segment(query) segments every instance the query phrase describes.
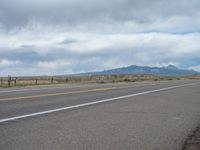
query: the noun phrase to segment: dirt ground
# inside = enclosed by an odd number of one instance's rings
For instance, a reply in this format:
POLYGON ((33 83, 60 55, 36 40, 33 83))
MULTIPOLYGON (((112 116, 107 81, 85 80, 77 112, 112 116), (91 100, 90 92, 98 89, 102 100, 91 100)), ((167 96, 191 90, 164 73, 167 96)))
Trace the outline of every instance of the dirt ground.
POLYGON ((183 150, 200 150, 200 127, 198 127, 188 139, 187 142, 186 142, 184 147, 183 150))

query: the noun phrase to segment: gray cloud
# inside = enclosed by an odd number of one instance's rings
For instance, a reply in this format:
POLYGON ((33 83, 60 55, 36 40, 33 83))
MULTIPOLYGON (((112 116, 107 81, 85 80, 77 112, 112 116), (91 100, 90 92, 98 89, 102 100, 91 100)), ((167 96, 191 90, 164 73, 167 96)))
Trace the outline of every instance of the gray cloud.
MULTIPOLYGON (((140 65, 161 66, 171 64, 178 65, 176 66, 187 68, 191 66, 198 66, 200 58, 199 43, 200 38, 199 34, 176 35, 155 33, 151 33, 147 34, 139 34, 129 35, 125 34, 119 35, 100 35, 94 34, 89 36, 85 35, 83 39, 81 35, 77 35, 76 40, 70 41, 64 38, 63 40, 53 43, 53 47, 51 48, 52 42, 50 44, 50 46, 43 43, 41 38, 39 43, 32 41, 36 46, 24 46, 19 34, 18 36, 19 41, 15 40, 16 43, 22 43, 22 45, 17 45, 15 49, 0 49, 1 54, 0 59, 4 60, 0 68, 3 70, 9 70, 6 72, 12 72, 15 74, 27 75, 32 74, 52 74, 75 73, 88 71, 108 69, 122 66, 133 65, 131 64, 140 65), (13 72, 13 68, 15 70, 24 68, 23 69, 27 71, 13 72)), ((62 39, 58 36, 52 36, 54 38, 62 39)), ((30 41, 26 41, 28 44, 30 41)), ((50 41, 55 41, 51 39, 50 41)))
POLYGON ((12 29, 14 27, 19 28, 25 26, 31 22, 37 22, 45 24, 55 24, 71 26, 72 25, 78 26, 80 24, 90 24, 94 25, 103 23, 112 24, 122 24, 125 22, 133 22, 137 24, 153 23, 157 21, 162 22, 163 20, 175 17, 191 17, 198 17, 199 15, 200 2, 197 0, 177 0, 173 1, 159 0, 150 0, 152 1, 144 0, 112 0, 108 1, 104 0, 64 0, 52 1, 54 0, 42 0, 44 1, 34 0, 27 1, 25 0, 1 0, 0 5, 0 16, 1 24, 6 28, 12 29))
POLYGON ((13 1, 9 0, 0 0, 0 75, 12 74, 17 75, 55 74, 74 73, 88 71, 107 69, 135 64, 136 65, 142 65, 161 66, 170 64, 174 64, 180 67, 199 69, 200 59, 200 47, 199 43, 200 39, 200 11, 199 13, 200 4, 199 0, 167 0, 108 0, 28 0, 17 0, 13 1))

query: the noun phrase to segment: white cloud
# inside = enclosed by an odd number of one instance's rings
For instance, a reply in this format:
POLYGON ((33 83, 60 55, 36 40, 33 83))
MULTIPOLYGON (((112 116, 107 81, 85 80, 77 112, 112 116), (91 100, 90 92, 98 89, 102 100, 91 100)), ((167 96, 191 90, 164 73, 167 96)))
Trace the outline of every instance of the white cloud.
POLYGON ((200 62, 200 27, 200 17, 199 8, 200 4, 198 0, 173 0, 173 2, 162 0, 155 0, 151 1, 147 0, 113 0, 109 1, 101 0, 69 0, 47 1, 31 0, 28 2, 24 0, 16 0, 15 2, 8 0, 2 0, 0 3, 0 61, 0 66, 11 66, 14 68, 10 69, 5 67, 1 70, 0 74, 33 74, 37 73, 44 74, 55 74, 74 73, 88 71, 108 69, 122 66, 135 65, 163 66, 170 64, 174 64, 179 67, 188 68, 192 66, 199 66, 200 62))
MULTIPOLYGON (((87 33, 60 32, 51 30, 53 31, 46 34, 46 32, 38 34, 37 38, 33 36, 38 33, 35 31, 23 32, 16 34, 6 35, 0 36, 1 45, 0 52, 3 54, 0 57, 10 57, 6 59, 16 59, 21 61, 22 68, 34 68, 38 73, 45 74, 51 74, 74 73, 88 71, 109 69, 122 66, 133 65, 131 64, 138 65, 162 66, 170 64, 174 64, 180 67, 188 67, 186 64, 192 60, 197 60, 200 55, 200 33, 195 33, 180 35, 181 34, 160 33, 155 33, 111 34, 87 33), (15 43, 17 46, 10 45, 8 43, 15 43), (13 53, 12 57, 7 54, 12 52, 13 53), (25 65, 29 63, 29 67, 25 65)), ((20 68, 19 64, 15 63, 14 65, 20 68)), ((34 72, 29 71, 31 75, 34 72)))
POLYGON ((66 68, 66 69, 70 66, 72 62, 67 62, 67 60, 59 60, 55 61, 42 61, 36 62, 38 63, 34 66, 40 69, 48 71, 51 70, 56 70, 62 68, 66 68))
POLYGON ((200 72, 200 65, 196 65, 198 66, 193 66, 188 69, 190 69, 195 70, 199 72, 200 72))
POLYGON ((0 59, 0 68, 9 67, 10 67, 20 64, 20 61, 18 60, 10 60, 4 59, 0 59))

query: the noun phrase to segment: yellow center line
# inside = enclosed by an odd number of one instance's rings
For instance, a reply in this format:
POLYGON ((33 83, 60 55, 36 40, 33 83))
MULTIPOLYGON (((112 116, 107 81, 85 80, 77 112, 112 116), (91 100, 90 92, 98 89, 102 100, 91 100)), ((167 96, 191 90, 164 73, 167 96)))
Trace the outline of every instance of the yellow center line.
POLYGON ((104 88, 94 89, 88 90, 76 91, 68 92, 58 93, 54 93, 42 94, 38 95, 26 96, 18 97, 4 98, 0 99, 0 101, 16 100, 23 99, 29 99, 42 97, 55 96, 67 95, 72 94, 88 93, 89 92, 103 91, 107 91, 115 89, 115 87, 111 87, 113 88, 104 88))
POLYGON ((105 88, 101 88, 86 90, 74 91, 70 92, 54 93, 50 93, 35 95, 26 96, 16 97, 4 98, 0 99, 0 101, 18 100, 38 98, 43 97, 58 96, 64 95, 75 94, 86 93, 91 92, 104 91, 108 91, 116 89, 130 88, 135 87, 140 87, 150 85, 158 85, 156 84, 146 84, 142 85, 138 85, 130 86, 117 87, 105 88))

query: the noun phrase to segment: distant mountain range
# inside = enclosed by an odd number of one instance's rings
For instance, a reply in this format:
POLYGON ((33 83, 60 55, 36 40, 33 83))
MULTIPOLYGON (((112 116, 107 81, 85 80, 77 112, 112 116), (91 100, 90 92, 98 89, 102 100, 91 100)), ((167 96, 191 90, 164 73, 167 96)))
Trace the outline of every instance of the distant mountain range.
POLYGON ((135 75, 142 74, 150 74, 155 75, 172 76, 191 75, 194 74, 200 74, 200 72, 194 71, 195 70, 190 70, 180 69, 175 66, 171 65, 164 67, 157 67, 141 66, 131 65, 131 66, 119 68, 108 70, 101 71, 97 72, 92 72, 82 73, 78 75, 106 75, 123 74, 135 75))

